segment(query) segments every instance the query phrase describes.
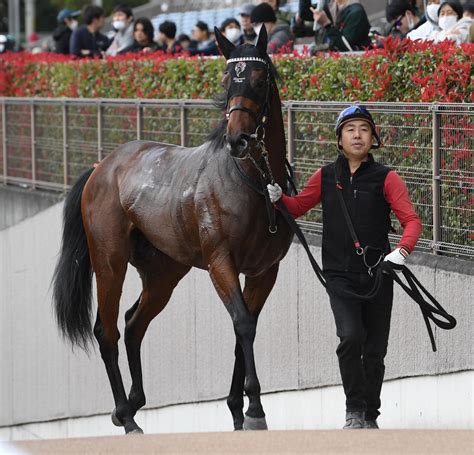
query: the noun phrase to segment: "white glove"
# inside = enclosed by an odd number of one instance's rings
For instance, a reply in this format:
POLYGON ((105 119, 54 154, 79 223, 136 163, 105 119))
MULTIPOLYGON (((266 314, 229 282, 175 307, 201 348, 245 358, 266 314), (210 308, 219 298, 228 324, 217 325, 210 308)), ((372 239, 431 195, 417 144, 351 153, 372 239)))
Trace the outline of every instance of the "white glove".
POLYGON ((401 267, 405 265, 406 259, 408 255, 405 249, 402 250, 401 248, 397 248, 394 250, 386 256, 385 255, 384 261, 388 261, 396 265, 401 267))
POLYGON ((278 183, 273 184, 275 185, 269 184, 267 185, 268 193, 269 193, 270 201, 273 203, 277 202, 280 199, 282 194, 282 190, 278 183))

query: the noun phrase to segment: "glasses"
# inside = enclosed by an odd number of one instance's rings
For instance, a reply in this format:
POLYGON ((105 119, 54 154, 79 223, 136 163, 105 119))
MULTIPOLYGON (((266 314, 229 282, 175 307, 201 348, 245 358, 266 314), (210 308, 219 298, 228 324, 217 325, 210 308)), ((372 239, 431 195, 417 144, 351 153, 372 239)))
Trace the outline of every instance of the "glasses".
POLYGON ((367 116, 370 115, 369 111, 363 106, 351 106, 345 109, 340 113, 339 118, 340 119, 345 117, 349 115, 352 115, 358 113, 362 114, 367 116))
POLYGON ((401 27, 402 23, 403 15, 400 15, 392 24, 392 28, 396 28, 397 29, 401 27))

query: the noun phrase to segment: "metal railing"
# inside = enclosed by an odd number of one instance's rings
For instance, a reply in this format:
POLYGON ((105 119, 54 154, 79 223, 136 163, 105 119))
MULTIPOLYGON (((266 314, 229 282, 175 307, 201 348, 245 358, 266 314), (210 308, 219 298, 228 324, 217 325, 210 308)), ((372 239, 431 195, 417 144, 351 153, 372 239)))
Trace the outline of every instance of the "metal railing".
MULTIPOLYGON (((0 177, 5 184, 20 184, 32 187, 66 191, 77 177, 93 163, 100 160, 122 143, 136 139, 153 140, 187 146, 198 146, 223 117, 208 100, 138 100, 1 98, 0 139, 1 148, 0 177)), ((406 182, 416 209, 422 219, 424 228, 418 247, 436 253, 447 253, 474 259, 473 207, 474 203, 474 104, 365 103, 371 111, 379 128, 384 147, 374 153, 377 160, 396 170, 406 182)), ((288 158, 295 168, 298 183, 301 187, 315 169, 334 160, 336 152, 334 125, 338 112, 348 104, 331 102, 285 102, 283 108, 287 136, 288 158)), ((310 211, 300 222, 306 231, 321 233, 321 209, 317 208, 310 211)), ((401 233, 400 228, 394 218, 395 229, 401 233)))

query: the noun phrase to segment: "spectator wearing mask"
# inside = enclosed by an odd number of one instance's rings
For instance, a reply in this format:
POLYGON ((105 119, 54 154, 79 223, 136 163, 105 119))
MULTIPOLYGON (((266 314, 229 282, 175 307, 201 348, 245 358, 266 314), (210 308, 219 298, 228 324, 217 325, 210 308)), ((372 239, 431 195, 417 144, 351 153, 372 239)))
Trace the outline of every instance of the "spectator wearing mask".
POLYGON ((210 35, 209 29, 207 23, 202 21, 198 21, 192 31, 193 42, 189 50, 192 55, 219 55, 218 49, 214 39, 210 35))
POLYGON ((400 38, 405 38, 410 31, 414 30, 421 25, 421 20, 416 14, 414 6, 410 0, 393 0, 386 6, 386 19, 391 25, 391 26, 387 34, 402 37, 400 38))
POLYGON ((73 30, 77 29, 78 23, 77 18, 80 14, 79 10, 76 11, 71 9, 64 9, 59 12, 57 18, 58 26, 53 32, 53 39, 55 47, 54 50, 56 53, 68 55, 70 52, 70 40, 73 30))
POLYGON ((414 41, 418 39, 425 40, 434 40, 438 34, 440 30, 438 23, 438 12, 440 5, 440 0, 425 0, 425 12, 426 22, 408 33, 406 37, 414 41))
POLYGON ((239 22, 234 18, 229 18, 224 20, 220 27, 220 30, 224 35, 227 39, 237 46, 243 44, 244 40, 239 22))
POLYGON ((167 53, 174 54, 180 52, 181 48, 179 44, 175 38, 176 36, 176 24, 171 21, 165 21, 159 25, 159 35, 158 39, 161 45, 161 49, 167 53))
POLYGON ((325 39, 329 41, 329 50, 343 52, 361 50, 370 46, 370 41, 369 37, 370 25, 366 12, 359 0, 337 0, 328 7, 331 11, 331 15, 335 19, 334 23, 325 11, 321 11, 311 8, 314 21, 325 29, 325 39))
POLYGON ((278 25, 290 25, 291 19, 291 13, 282 11, 280 9, 280 0, 257 0, 257 4, 266 3, 268 3, 273 9, 274 10, 278 25))
POLYGON ((133 29, 134 31, 133 14, 131 8, 125 5, 119 5, 113 9, 113 20, 112 25, 116 32, 111 44, 105 53, 110 56, 115 56, 125 49, 130 47, 134 42, 133 29))
POLYGON ((70 54, 80 57, 99 57, 103 56, 109 44, 109 39, 104 35, 100 33, 100 29, 103 27, 105 20, 105 13, 102 7, 94 5, 89 5, 84 8, 82 15, 83 20, 85 24, 75 29, 71 35, 70 46, 70 54))
POLYGON ((463 42, 468 42, 469 31, 472 24, 472 19, 468 18, 464 19, 463 14, 463 8, 457 0, 447 0, 441 4, 438 13, 438 24, 441 30, 436 38, 437 42, 446 40, 447 39, 454 41, 458 46, 463 42))
POLYGON ((136 20, 133 26, 133 34, 134 42, 128 47, 120 51, 119 54, 124 54, 130 52, 136 53, 141 52, 153 52, 159 49, 158 44, 154 42, 154 30, 153 26, 151 22, 148 18, 143 17, 136 20))
POLYGON ((270 54, 292 49, 295 38, 290 29, 289 25, 279 25, 273 8, 267 3, 261 3, 252 10, 251 17, 251 21, 257 36, 259 32, 264 23, 265 25, 268 35, 267 52, 270 54))
POLYGON ((250 18, 251 13, 254 8, 254 4, 245 4, 240 7, 239 13, 240 15, 240 22, 242 27, 243 33, 243 38, 244 42, 249 43, 253 43, 257 36, 252 26, 250 18))

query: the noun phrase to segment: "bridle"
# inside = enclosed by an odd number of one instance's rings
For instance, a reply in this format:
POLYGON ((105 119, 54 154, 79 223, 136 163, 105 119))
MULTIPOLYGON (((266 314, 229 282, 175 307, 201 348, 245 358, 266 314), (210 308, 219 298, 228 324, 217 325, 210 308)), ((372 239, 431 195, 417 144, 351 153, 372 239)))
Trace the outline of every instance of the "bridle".
MULTIPOLYGON (((253 134, 247 135, 249 140, 255 140, 257 147, 261 152, 262 156, 266 151, 264 143, 265 133, 265 124, 267 120, 269 105, 271 81, 271 77, 269 65, 265 59, 258 57, 238 57, 227 60, 226 65, 234 64, 232 69, 237 76, 234 76, 234 83, 227 92, 226 102, 225 106, 226 112, 226 120, 229 120, 231 114, 236 111, 241 111, 246 113, 252 117, 257 125, 253 134), (265 95, 263 99, 257 94, 246 83, 242 91, 238 89, 241 87, 236 84, 242 84, 246 78, 240 78, 240 73, 245 71, 246 62, 258 62, 264 64, 267 73, 265 95), (252 100, 259 104, 263 102, 263 106, 258 113, 240 104, 229 107, 229 103, 235 96, 243 96, 252 100), (240 64, 242 71, 237 69, 240 64)), ((240 160, 250 159, 260 172, 262 172, 249 151, 245 156, 241 158, 234 157, 240 160)))

